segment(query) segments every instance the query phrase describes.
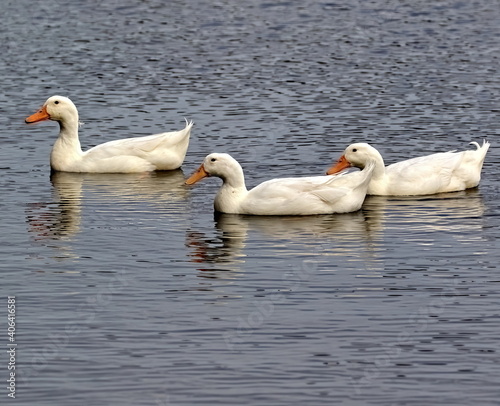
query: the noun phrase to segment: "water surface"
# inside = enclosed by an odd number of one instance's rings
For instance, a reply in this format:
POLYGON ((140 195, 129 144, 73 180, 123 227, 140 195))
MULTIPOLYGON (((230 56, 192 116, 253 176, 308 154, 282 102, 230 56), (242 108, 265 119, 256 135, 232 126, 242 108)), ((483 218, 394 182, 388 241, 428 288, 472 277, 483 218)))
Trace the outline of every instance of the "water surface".
POLYGON ((2 294, 17 296, 18 383, 16 403, 20 405, 455 405, 492 405, 498 403, 499 278, 498 105, 499 8, 494 2, 354 1, 337 3, 305 1, 264 2, 124 1, 49 0, 34 4, 21 0, 8 3, 2 12, 0 145, 2 294), (212 202, 221 181, 211 178, 189 188, 182 183, 210 152, 229 152, 242 164, 249 188, 271 177, 322 174, 351 141, 370 142, 382 152, 387 163, 439 151, 469 148, 469 141, 491 141, 480 187, 471 191, 415 198, 369 197, 359 212, 343 215, 274 218, 231 215, 214 216, 212 202), (174 172, 130 175, 51 174, 47 159, 58 131, 55 122, 28 126, 22 121, 53 94, 69 95, 79 108, 83 148, 109 140, 183 128, 183 117, 196 121, 184 167, 174 172))

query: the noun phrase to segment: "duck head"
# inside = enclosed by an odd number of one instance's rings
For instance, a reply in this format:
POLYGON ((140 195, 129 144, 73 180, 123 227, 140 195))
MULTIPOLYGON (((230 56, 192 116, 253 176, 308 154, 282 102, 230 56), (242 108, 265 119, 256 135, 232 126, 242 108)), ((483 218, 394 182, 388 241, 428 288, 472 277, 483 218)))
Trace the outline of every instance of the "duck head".
POLYGON ((78 119, 78 113, 76 108, 72 101, 68 98, 63 96, 53 96, 48 99, 38 111, 25 119, 25 123, 34 123, 47 120, 52 120, 60 122, 64 120, 68 117, 72 117, 78 119))
POLYGON ((339 172, 350 167, 356 167, 363 169, 369 161, 370 162, 376 160, 380 155, 376 149, 366 143, 356 143, 348 146, 339 160, 326 172, 328 176, 339 172))
POLYGON ((228 154, 224 153, 212 153, 205 157, 204 161, 193 175, 185 181, 186 184, 191 185, 206 177, 212 176, 216 176, 224 180, 224 181, 234 176, 238 177, 243 176, 241 167, 237 161, 228 154))

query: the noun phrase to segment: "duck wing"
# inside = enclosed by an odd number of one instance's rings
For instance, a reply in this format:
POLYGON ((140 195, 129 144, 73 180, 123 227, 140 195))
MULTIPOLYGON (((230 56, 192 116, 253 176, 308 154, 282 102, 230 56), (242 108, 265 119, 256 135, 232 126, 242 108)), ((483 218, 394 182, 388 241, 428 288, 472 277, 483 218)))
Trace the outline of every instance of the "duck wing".
POLYGON ((452 179, 454 171, 460 166, 464 154, 451 151, 450 152, 438 153, 426 156, 410 159, 393 164, 386 167, 386 174, 388 186, 388 194, 395 195, 422 195, 439 193, 446 190, 452 179))
POLYGON ((173 148, 184 141, 189 140, 190 131, 194 122, 187 122, 186 128, 180 131, 162 133, 146 136, 121 139, 107 142, 96 146, 88 150, 85 154, 95 159, 100 159, 122 155, 137 156, 146 159, 148 155, 160 149, 166 149, 173 148))
POLYGON ((349 193, 352 190, 344 185, 336 187, 332 180, 333 176, 318 176, 316 177, 290 178, 283 178, 266 181, 249 191, 248 195, 243 204, 245 212, 252 214, 259 214, 272 215, 276 214, 287 215, 305 215, 310 214, 333 213, 335 204, 349 193))

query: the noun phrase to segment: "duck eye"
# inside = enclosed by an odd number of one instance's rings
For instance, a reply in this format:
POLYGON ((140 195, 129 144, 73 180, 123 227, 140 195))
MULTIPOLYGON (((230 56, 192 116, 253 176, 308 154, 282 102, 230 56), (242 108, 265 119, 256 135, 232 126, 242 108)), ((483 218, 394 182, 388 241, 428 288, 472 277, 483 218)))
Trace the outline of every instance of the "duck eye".
POLYGON ((214 162, 218 159, 215 158, 211 158, 211 162, 214 162))
POLYGON ((55 104, 59 104, 59 101, 56 100, 54 103, 55 104))
POLYGON ((357 149, 355 148, 351 151, 353 152, 357 152, 357 149))

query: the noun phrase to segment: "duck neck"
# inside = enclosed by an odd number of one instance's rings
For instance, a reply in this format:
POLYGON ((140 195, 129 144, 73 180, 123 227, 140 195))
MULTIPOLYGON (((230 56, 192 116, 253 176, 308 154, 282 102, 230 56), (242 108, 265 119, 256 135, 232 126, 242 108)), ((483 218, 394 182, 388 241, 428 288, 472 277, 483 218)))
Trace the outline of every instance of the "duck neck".
POLYGON ((385 164, 383 159, 381 155, 377 153, 377 156, 373 157, 374 165, 372 179, 380 179, 384 177, 385 175, 385 164))
POLYGON ((233 167, 230 173, 226 174, 222 177, 225 186, 234 189, 242 189, 246 190, 245 180, 243 170, 239 164, 237 167, 233 167))
POLYGON ((53 170, 62 171, 71 171, 73 163, 79 160, 83 154, 78 136, 78 115, 76 114, 65 118, 59 121, 60 130, 58 139, 55 142, 51 152, 50 162, 53 170))
POLYGON ((59 144, 59 146, 66 149, 70 149, 76 151, 81 152, 81 147, 80 142, 78 136, 78 125, 79 127, 78 113, 69 115, 58 121, 60 128, 59 136, 57 142, 56 140, 56 145, 59 144))
POLYGON ((222 176, 223 183, 216 197, 214 205, 216 211, 227 213, 237 213, 240 203, 248 193, 245 182, 243 171, 241 167, 235 168, 233 172, 223 177, 222 176))

